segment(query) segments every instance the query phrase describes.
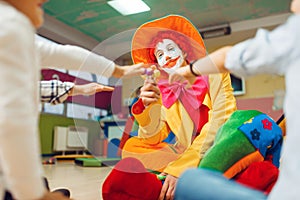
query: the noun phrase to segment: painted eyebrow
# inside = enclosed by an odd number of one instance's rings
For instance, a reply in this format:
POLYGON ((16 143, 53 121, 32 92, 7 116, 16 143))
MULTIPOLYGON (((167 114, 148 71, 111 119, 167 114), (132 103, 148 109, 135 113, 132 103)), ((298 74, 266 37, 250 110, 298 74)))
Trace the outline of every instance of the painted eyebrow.
MULTIPOLYGON (((175 47, 176 46, 172 43, 168 43, 166 46, 166 48, 169 48, 171 45, 171 47, 175 47)), ((159 49, 155 51, 155 56, 157 53, 158 52, 163 52, 163 50, 159 49)))
POLYGON ((154 54, 156 57, 158 53, 163 52, 161 49, 159 49, 155 51, 154 54))
POLYGON ((174 47, 174 44, 172 43, 170 43, 166 45, 167 48, 171 46, 172 47, 174 47))

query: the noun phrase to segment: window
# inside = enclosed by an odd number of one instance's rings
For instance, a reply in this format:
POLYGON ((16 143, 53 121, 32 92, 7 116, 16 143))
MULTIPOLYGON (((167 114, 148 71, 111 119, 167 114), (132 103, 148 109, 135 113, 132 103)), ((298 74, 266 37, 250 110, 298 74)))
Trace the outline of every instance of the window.
POLYGON ((50 103, 44 103, 43 108, 43 112, 45 113, 49 113, 53 114, 62 115, 64 114, 64 104, 51 105, 50 103))
POLYGON ((107 113, 103 113, 103 111, 97 108, 92 107, 78 104, 72 103, 67 103, 67 117, 72 118, 82 119, 97 120, 99 119, 101 115, 105 114, 107 113))
POLYGON ((240 78, 235 76, 232 74, 230 74, 231 79, 231 83, 234 91, 234 95, 242 95, 246 93, 245 88, 245 82, 244 78, 240 78))

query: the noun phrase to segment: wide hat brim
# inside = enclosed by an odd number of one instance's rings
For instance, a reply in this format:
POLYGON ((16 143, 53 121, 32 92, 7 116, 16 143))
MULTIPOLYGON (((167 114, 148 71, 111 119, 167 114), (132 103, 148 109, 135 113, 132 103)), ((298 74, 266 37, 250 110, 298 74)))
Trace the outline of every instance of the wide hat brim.
POLYGON ((187 58, 191 61, 198 59, 206 55, 206 49, 202 38, 199 32, 195 26, 186 18, 182 16, 178 15, 170 15, 148 22, 140 26, 136 31, 134 35, 132 40, 131 51, 132 59, 134 63, 138 63, 153 64, 150 62, 153 62, 150 57, 149 53, 149 49, 156 47, 151 45, 151 41, 159 32, 164 31, 173 31, 178 33, 185 37, 189 43, 190 47, 193 52, 193 58, 187 58))

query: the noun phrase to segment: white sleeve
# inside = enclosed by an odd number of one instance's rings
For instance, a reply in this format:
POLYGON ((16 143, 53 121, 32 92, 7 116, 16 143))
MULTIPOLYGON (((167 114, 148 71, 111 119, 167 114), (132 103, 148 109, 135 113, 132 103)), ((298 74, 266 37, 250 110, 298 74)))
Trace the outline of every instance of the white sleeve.
POLYGON ((77 46, 69 45, 63 45, 42 41, 36 40, 37 51, 39 52, 41 59, 41 65, 44 67, 53 67, 66 69, 71 70, 80 70, 100 75, 106 77, 111 77, 114 70, 115 66, 114 62, 104 57, 77 46))
MULTIPOLYGON (((38 109, 36 92, 37 86, 38 68, 36 64, 34 48, 34 30, 28 19, 11 9, 9 14, 0 9, 1 16, 0 21, 0 84, 0 92, 1 96, 0 101, 0 162, 7 189, 11 192, 16 199, 38 199, 42 197, 46 191, 42 180, 43 172, 40 155, 40 142, 38 132, 38 109), (14 11, 16 16, 9 17, 14 11)), ((0 1, 0 8, 2 6, 0 1)))
POLYGON ((280 26, 274 30, 270 32, 266 30, 260 29, 254 38, 238 44, 231 49, 227 55, 225 63, 225 67, 235 74, 239 76, 250 76, 256 74, 260 74, 264 73, 271 74, 278 74, 282 75, 286 72, 289 65, 290 60, 294 59, 298 55, 293 53, 299 45, 299 39, 297 39, 300 33, 300 16, 292 16, 286 23, 280 26))

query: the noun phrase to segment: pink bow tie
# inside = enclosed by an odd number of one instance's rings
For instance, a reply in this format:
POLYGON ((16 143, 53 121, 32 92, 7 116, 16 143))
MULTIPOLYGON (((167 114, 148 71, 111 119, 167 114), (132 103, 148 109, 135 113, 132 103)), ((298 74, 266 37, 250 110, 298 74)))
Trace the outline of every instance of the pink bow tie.
POLYGON ((158 87, 159 87, 162 94, 162 101, 163 105, 167 108, 170 108, 178 99, 181 102, 192 118, 192 113, 196 111, 201 106, 206 94, 208 90, 207 80, 205 79, 208 77, 197 77, 196 81, 195 82, 191 87, 187 88, 187 86, 188 82, 186 81, 182 83, 178 82, 172 83, 174 84, 169 84, 167 80, 162 80, 158 83, 158 87))

